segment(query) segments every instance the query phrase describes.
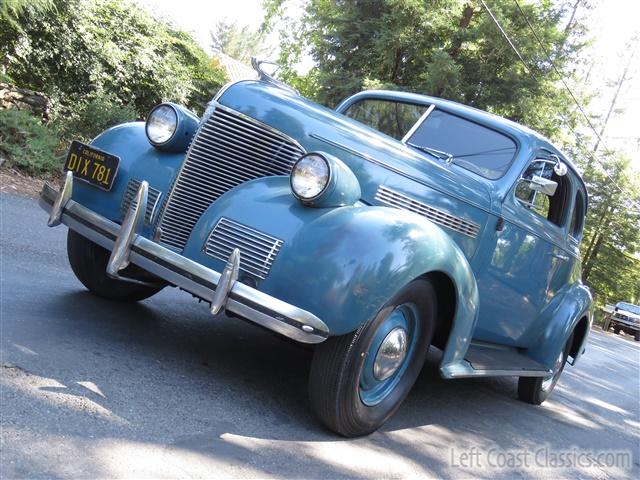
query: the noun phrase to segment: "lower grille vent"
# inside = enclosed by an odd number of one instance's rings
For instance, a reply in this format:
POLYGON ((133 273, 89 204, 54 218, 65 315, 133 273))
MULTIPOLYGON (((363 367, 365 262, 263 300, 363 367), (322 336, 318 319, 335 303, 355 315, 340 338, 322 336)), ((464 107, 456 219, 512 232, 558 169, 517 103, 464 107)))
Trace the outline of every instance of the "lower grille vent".
MULTIPOLYGON (((136 195, 141 183, 141 181, 132 177, 128 182, 123 197, 121 205, 121 212, 124 217, 136 195)), ((151 224, 154 215, 162 193, 158 190, 148 186, 147 199, 147 208, 145 214, 145 224, 151 224)))
POLYGON ((223 217, 219 221, 212 231, 205 245, 205 253, 225 262, 236 247, 240 250, 240 269, 260 279, 266 278, 277 255, 283 245, 283 241, 264 233, 223 217))

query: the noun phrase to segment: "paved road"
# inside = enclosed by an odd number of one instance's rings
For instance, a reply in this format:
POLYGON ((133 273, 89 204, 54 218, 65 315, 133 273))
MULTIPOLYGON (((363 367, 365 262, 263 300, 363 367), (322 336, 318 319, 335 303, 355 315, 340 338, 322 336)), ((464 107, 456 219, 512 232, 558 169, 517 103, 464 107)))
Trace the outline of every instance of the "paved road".
POLYGON ((232 318, 213 321, 203 303, 199 304, 188 295, 169 288, 139 305, 127 306, 100 300, 85 292, 67 266, 65 250, 66 228, 46 229, 44 216, 33 200, 4 194, 1 198, 1 411, 0 478, 103 477, 289 477, 332 478, 465 477, 506 478, 557 477, 638 478, 640 430, 639 344, 618 336, 593 331, 586 355, 577 367, 568 367, 553 395, 541 408, 517 402, 515 379, 441 380, 437 373, 438 354, 431 355, 419 380, 402 408, 380 432, 354 441, 338 438, 322 429, 307 409, 306 382, 311 352, 232 318), (631 467, 605 465, 616 460, 603 458, 600 466, 585 466, 584 454, 614 450, 633 454, 631 467), (584 459, 582 466, 555 468, 554 454, 566 450, 566 459, 584 459))

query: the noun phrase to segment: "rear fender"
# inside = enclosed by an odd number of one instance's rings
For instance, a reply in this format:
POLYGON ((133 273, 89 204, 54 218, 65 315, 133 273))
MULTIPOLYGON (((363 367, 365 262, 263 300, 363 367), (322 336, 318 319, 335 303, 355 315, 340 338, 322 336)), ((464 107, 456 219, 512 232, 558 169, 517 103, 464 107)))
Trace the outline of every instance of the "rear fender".
POLYGON ((592 317, 590 309, 592 298, 591 294, 587 287, 580 283, 575 283, 568 287, 558 300, 553 302, 553 308, 548 308, 545 312, 545 316, 548 316, 548 320, 540 324, 547 325, 533 345, 535 346, 527 350, 527 355, 551 369, 558 355, 563 349, 567 341, 572 333, 580 334, 584 333, 580 339, 573 339, 580 342, 574 351, 573 364, 578 360, 584 350, 592 321, 592 317), (576 327, 583 318, 587 318, 588 325, 585 330, 576 331, 576 327))
POLYGON ((333 336, 352 332, 374 315, 388 299, 409 282, 429 272, 441 272, 450 278, 456 289, 456 305, 452 329, 445 352, 445 361, 461 360, 471 337, 477 315, 478 295, 475 280, 467 260, 455 243, 444 231, 429 221, 415 214, 391 208, 360 204, 336 208, 309 208, 300 204, 291 193, 287 177, 269 177, 248 182, 229 191, 212 204, 198 222, 184 250, 184 255, 217 270, 223 268, 224 263, 203 253, 203 247, 212 230, 222 216, 280 239, 283 244, 266 279, 256 281, 260 290, 315 314, 327 324, 333 336))

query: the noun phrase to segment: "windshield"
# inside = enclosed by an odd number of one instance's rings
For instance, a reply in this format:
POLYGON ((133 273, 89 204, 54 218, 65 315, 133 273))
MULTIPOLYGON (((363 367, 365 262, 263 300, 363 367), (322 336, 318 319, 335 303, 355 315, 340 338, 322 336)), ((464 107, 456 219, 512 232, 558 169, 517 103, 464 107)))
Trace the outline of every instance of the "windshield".
POLYGON ((497 179, 504 175, 510 166, 517 149, 516 143, 509 137, 494 130, 473 122, 437 109, 428 115, 424 121, 409 138, 409 142, 418 148, 424 147, 445 152, 450 156, 449 161, 488 179, 497 179))
POLYGON ((623 302, 619 302, 616 306, 619 310, 622 310, 630 312, 636 314, 640 315, 640 306, 635 305, 623 302))
POLYGON ((364 99, 350 106, 343 114, 398 140, 401 140, 410 130, 427 110, 428 106, 386 100, 374 99, 364 99))

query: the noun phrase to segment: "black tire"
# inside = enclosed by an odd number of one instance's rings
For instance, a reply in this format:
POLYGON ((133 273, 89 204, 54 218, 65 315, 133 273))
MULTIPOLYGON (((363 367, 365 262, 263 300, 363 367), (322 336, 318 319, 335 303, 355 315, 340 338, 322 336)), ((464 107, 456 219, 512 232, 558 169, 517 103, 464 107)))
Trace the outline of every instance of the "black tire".
POLYGON ((540 377, 520 377, 518 384, 518 395, 519 399, 527 403, 538 405, 542 404, 546 400, 553 390, 557 382, 565 367, 573 339, 573 335, 571 335, 568 340, 562 353, 562 361, 560 366, 550 378, 540 377), (550 383, 546 381, 551 379, 550 383))
MULTIPOLYGON (((106 274, 106 268, 110 255, 109 251, 98 245, 72 230, 68 230, 67 243, 67 250, 69 262, 76 277, 91 293, 107 299, 125 302, 136 302, 147 298, 159 292, 163 287, 154 287, 113 279, 106 274)), ((148 273, 135 266, 131 266, 124 270, 129 271, 131 276, 140 275, 149 277, 148 273)))
POLYGON ((614 325, 613 330, 615 334, 619 334, 621 330, 621 328, 617 326, 615 326, 614 325))
POLYGON ((636 330, 634 333, 634 340, 638 342, 639 340, 640 342, 640 331, 636 330))
POLYGON ((366 435, 376 430, 394 414, 410 390, 423 367, 434 329, 436 317, 436 293, 430 281, 421 279, 410 283, 399 292, 371 319, 351 334, 331 338, 316 347, 311 367, 309 382, 309 391, 311 408, 323 423, 331 430, 346 437, 352 437, 366 435), (415 340, 402 371, 397 374, 397 382, 390 392, 376 405, 368 405, 363 402, 360 392, 360 378, 366 359, 366 355, 373 343, 376 332, 399 306, 408 304, 415 305, 417 328, 415 340))

